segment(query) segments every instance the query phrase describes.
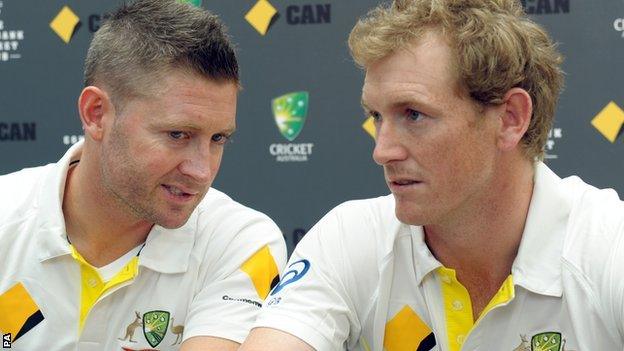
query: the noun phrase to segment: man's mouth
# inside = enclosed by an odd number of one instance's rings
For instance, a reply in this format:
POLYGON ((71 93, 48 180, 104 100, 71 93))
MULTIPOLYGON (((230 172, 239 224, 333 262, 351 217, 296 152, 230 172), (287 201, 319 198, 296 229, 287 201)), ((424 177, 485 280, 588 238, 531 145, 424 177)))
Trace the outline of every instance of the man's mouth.
POLYGON ((390 183, 393 185, 399 186, 403 186, 415 184, 420 183, 420 182, 412 180, 399 180, 395 181, 391 181, 390 183))
POLYGON ((198 192, 189 189, 185 189, 178 187, 172 185, 162 184, 162 187, 172 195, 178 197, 182 197, 184 198, 191 197, 198 194, 198 192))
POLYGON ((389 177, 387 180, 387 184, 392 192, 395 193, 406 191, 411 191, 412 189, 416 189, 420 185, 424 183, 419 180, 411 178, 393 177, 389 177))

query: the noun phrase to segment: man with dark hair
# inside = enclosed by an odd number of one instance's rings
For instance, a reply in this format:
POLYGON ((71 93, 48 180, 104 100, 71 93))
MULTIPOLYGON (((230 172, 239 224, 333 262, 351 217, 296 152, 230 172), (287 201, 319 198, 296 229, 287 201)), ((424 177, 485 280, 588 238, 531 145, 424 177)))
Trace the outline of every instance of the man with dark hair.
POLYGON ((73 146, 58 163, 22 171, 0 177, 0 274, 0 331, 13 340, 13 347, 22 350, 146 350, 235 350, 246 336, 262 303, 286 260, 285 244, 278 228, 267 216, 241 205, 210 186, 217 173, 226 142, 234 131, 237 93, 239 88, 238 66, 234 50, 218 18, 205 10, 171 0, 140 0, 117 9, 94 36, 85 63, 85 86, 77 102, 86 140, 73 146))
POLYGON ((613 190, 599 190, 574 177, 560 179, 541 161, 562 83, 561 56, 543 28, 527 17, 518 0, 396 0, 390 5, 379 6, 355 24, 348 41, 354 60, 366 70, 361 100, 366 114, 375 120, 376 140, 373 158, 383 169, 391 196, 347 202, 330 211, 299 243, 280 282, 272 291, 242 351, 356 350, 360 351, 437 350, 505 351, 624 350, 624 204, 613 190))

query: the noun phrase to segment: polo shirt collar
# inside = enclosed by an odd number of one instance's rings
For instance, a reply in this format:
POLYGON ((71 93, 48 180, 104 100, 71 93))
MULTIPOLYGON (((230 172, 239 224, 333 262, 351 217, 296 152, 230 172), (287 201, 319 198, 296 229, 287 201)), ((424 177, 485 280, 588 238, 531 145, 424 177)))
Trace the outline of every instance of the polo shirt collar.
MULTIPOLYGON (((72 254, 66 236, 66 231, 62 205, 67 175, 71 162, 81 159, 83 140, 72 146, 58 162, 54 164, 40 185, 35 203, 38 214, 38 257, 41 262, 57 257, 72 254)), ((146 244, 140 254, 139 265, 161 273, 178 273, 185 272, 188 267, 191 251, 194 244, 198 217, 197 207, 192 213, 188 221, 181 227, 177 229, 167 229, 157 225, 153 226, 146 240, 146 244)))
POLYGON ((568 219, 572 206, 572 195, 564 188, 562 180, 543 163, 539 162, 536 166, 534 188, 525 226, 518 253, 512 267, 512 273, 515 285, 519 285, 530 291, 543 295, 558 297, 562 295, 561 271, 562 267, 562 255, 568 219))
POLYGON ((189 264, 190 258, 195 241, 195 236, 197 232, 197 224, 199 217, 197 207, 192 213, 188 221, 182 227, 175 229, 167 229, 157 225, 153 226, 146 240, 146 244, 141 252, 139 260, 139 265, 161 273, 169 274, 182 273, 187 271, 189 264))
MULTIPOLYGON (((535 172, 533 193, 522 238, 516 258, 512 266, 513 283, 538 294, 560 297, 562 293, 561 274, 561 260, 567 220, 571 209, 572 203, 570 195, 563 188, 561 179, 542 162, 537 162, 535 172)), ((413 254, 417 284, 421 284, 424 277, 443 265, 433 255, 426 244, 424 237, 424 230, 422 226, 410 226, 413 243, 413 254)))
POLYGON ((66 237, 66 231, 64 217, 62 210, 62 205, 67 175, 71 162, 81 158, 83 140, 72 146, 56 164, 49 165, 50 169, 44 177, 42 182, 39 185, 37 196, 34 202, 34 206, 37 212, 38 223, 36 227, 38 232, 37 238, 39 248, 38 253, 38 257, 41 262, 60 256, 71 254, 70 247, 66 237))
POLYGON ((442 266, 442 265, 432 254, 425 241, 425 237, 424 228, 421 226, 410 226, 412 236, 413 250, 412 248, 414 266, 416 278, 416 282, 419 286, 426 275, 427 275, 431 272, 442 266))

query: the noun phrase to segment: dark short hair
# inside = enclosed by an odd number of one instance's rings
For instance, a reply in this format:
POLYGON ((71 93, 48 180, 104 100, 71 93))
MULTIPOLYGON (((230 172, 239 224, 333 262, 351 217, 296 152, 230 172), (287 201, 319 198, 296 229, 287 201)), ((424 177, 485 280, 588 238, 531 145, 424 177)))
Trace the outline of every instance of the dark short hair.
POLYGON ((123 106, 126 98, 145 95, 157 88, 157 82, 173 69, 181 69, 208 79, 218 81, 229 81, 239 84, 239 71, 235 51, 224 26, 217 16, 201 8, 173 0, 138 0, 128 4, 124 4, 108 16, 99 30, 95 33, 88 50, 85 62, 84 85, 104 85, 110 92, 114 104, 123 106))

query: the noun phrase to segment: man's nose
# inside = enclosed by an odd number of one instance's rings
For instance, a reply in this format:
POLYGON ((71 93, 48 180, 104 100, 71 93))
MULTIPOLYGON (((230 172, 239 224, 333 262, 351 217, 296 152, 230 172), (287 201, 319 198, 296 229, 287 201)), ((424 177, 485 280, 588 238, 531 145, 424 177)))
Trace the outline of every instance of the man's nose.
POLYGON ((206 145, 200 145, 189 152, 189 155, 182 162, 179 166, 179 169, 181 173, 194 179, 197 183, 204 184, 209 183, 212 179, 212 162, 215 162, 211 156, 210 144, 206 145))
POLYGON ((407 158, 407 151, 403 144, 404 141, 396 125, 388 122, 383 122, 377 125, 375 142, 375 147, 373 153, 373 158, 376 163, 380 165, 386 165, 391 162, 403 160, 407 158))

